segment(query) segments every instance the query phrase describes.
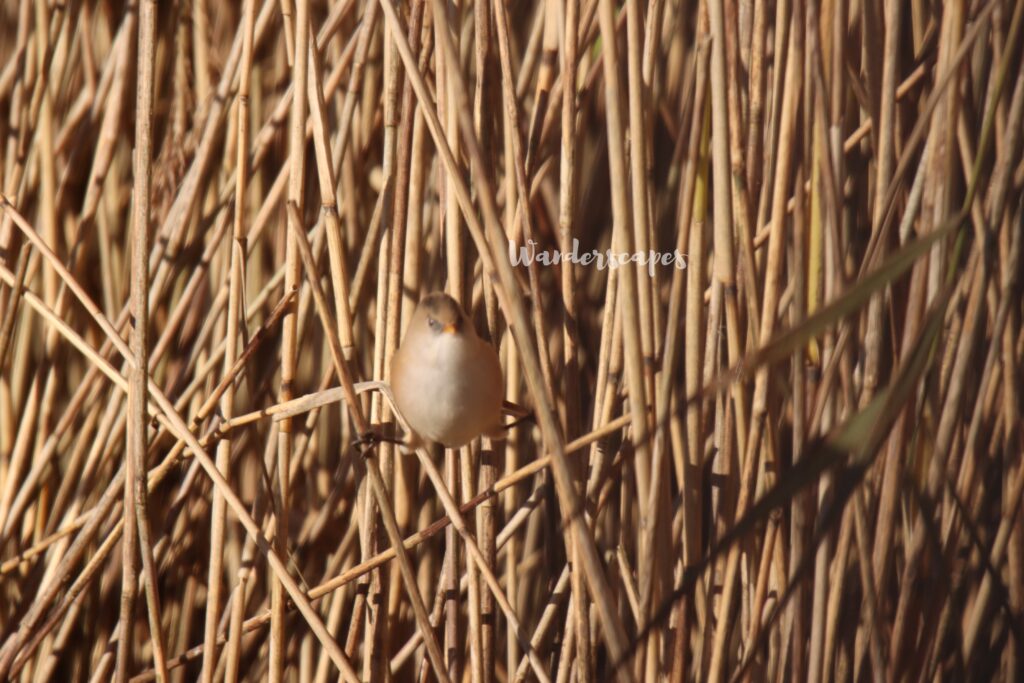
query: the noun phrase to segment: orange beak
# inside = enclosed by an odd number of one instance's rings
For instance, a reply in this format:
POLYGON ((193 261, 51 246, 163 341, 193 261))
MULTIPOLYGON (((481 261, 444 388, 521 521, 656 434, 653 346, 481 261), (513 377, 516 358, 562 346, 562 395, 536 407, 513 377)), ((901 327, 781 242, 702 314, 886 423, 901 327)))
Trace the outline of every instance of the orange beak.
POLYGON ((443 332, 450 334, 456 334, 457 330, 456 326, 452 324, 446 324, 443 328, 443 332))

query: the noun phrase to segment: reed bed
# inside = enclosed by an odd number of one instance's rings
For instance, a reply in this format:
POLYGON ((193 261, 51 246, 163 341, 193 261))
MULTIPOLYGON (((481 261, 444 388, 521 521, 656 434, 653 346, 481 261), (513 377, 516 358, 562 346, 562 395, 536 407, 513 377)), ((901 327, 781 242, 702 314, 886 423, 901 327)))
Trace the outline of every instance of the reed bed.
POLYGON ((1024 680, 1024 583, 1021 241, 1024 224, 1024 3, 1011 0, 542 1, 247 0, 237 3, 8 0, 0 15, 0 680, 596 681, 1024 680), (532 422, 460 450, 404 452, 385 438, 404 434, 381 383, 417 300, 440 289, 464 303, 481 335, 500 349, 508 400, 532 410, 532 422), (645 256, 609 267, 607 253, 645 256))

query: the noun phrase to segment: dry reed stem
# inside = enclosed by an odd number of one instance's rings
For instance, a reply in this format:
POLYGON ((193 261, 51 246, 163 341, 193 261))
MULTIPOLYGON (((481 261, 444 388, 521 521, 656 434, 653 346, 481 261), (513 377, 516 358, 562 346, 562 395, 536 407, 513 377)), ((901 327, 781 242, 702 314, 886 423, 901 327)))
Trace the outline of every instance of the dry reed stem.
MULTIPOLYGON (((207 650, 203 660, 202 680, 206 683, 213 680, 216 654, 216 631, 220 616, 220 601, 223 567, 222 547, 224 542, 226 506, 219 493, 215 491, 211 514, 211 533, 207 605, 204 626, 204 644, 207 650)), ((246 195, 249 172, 247 168, 249 144, 249 105, 255 14, 255 0, 245 2, 245 12, 240 73, 240 82, 237 98, 236 166, 235 193, 236 202, 243 202, 246 195)), ((235 375, 230 371, 236 360, 239 335, 239 311, 244 300, 245 274, 245 211, 235 210, 233 225, 233 242, 230 252, 228 305, 225 338, 224 366, 230 375, 235 375)), ((226 383, 220 405, 221 417, 228 422, 235 414, 235 393, 233 381, 226 383)), ((223 473, 228 474, 231 460, 232 443, 230 436, 217 444, 217 467, 223 473)), ((237 668, 238 646, 236 641, 228 654, 229 668, 233 670, 237 668)), ((232 605, 232 623, 237 619, 235 613, 241 609, 242 602, 236 597, 232 605)))

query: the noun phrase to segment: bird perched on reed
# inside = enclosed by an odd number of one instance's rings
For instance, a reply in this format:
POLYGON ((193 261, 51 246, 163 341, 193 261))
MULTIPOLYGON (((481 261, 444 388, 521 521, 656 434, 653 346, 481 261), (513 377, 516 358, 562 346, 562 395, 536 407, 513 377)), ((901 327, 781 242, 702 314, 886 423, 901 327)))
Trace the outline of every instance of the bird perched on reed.
POLYGON ((396 405, 416 435, 449 448, 459 448, 481 435, 497 438, 503 437, 506 427, 502 423, 504 384, 501 366, 496 350, 477 335, 472 322, 457 301, 444 293, 436 292, 428 295, 418 304, 399 347, 392 359, 390 381, 396 405))

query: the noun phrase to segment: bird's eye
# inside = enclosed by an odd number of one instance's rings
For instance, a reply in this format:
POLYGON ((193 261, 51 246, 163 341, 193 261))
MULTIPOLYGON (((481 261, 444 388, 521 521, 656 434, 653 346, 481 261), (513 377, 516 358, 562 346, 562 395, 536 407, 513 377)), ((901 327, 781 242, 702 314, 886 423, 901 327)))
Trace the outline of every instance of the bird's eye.
POLYGON ((432 318, 428 318, 428 323, 431 329, 435 331, 440 331, 441 327, 440 323, 436 320, 432 318))

